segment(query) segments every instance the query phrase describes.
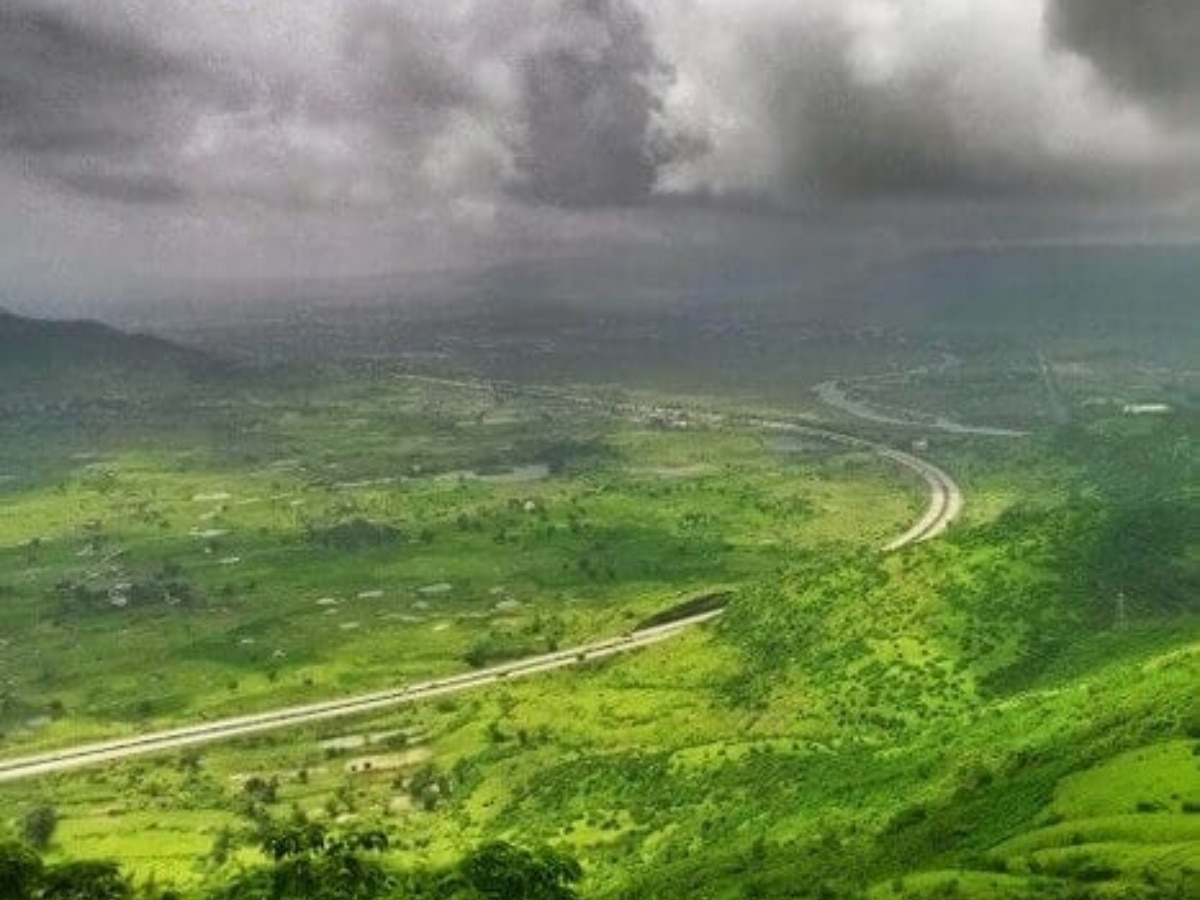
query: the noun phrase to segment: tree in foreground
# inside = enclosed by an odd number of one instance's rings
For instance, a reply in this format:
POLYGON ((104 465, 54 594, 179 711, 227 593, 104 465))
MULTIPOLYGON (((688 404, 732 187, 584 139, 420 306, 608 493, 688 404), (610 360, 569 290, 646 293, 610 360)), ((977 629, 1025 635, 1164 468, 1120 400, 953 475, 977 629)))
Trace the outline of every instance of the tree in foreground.
POLYGON ((16 900, 26 900, 33 897, 35 890, 40 886, 43 872, 43 865, 37 854, 27 846, 14 842, 2 842, 0 846, 0 897, 16 900))
POLYGON ((132 900, 134 893, 131 883, 122 873, 118 864, 106 861, 80 861, 65 863, 47 868, 42 879, 40 892, 35 895, 41 900, 132 900))
POLYGON ((33 847, 38 850, 43 850, 48 847, 57 829, 59 819, 57 811, 51 804, 41 804, 28 812, 21 821, 22 836, 33 847))
POLYGON ((339 836, 331 835, 322 825, 310 824, 305 826, 271 831, 262 840, 262 851, 272 860, 271 867, 244 872, 213 894, 213 900, 374 900, 388 896, 393 884, 389 874, 373 856, 388 848, 387 836, 379 832, 355 832, 339 836))
POLYGON ((582 868, 574 858, 548 847, 529 850, 502 841, 483 845, 464 859, 444 886, 446 900, 577 900, 576 884, 583 878, 582 868))

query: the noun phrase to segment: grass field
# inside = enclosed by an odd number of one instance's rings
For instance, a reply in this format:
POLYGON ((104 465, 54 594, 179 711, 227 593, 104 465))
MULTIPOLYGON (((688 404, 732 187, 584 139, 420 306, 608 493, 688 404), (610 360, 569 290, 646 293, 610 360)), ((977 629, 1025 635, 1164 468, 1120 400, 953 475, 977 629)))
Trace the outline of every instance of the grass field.
POLYGON ((472 647, 510 655, 618 631, 688 592, 737 581, 787 560, 800 545, 850 538, 876 544, 901 528, 922 503, 917 487, 865 457, 824 448, 780 449, 757 435, 705 430, 684 434, 589 417, 574 409, 536 410, 520 401, 488 405, 472 393, 396 383, 354 397, 356 386, 334 385, 325 401, 247 398, 237 432, 193 422, 194 443, 172 449, 156 446, 152 435, 102 427, 97 445, 81 434, 52 435, 41 461, 54 475, 6 484, 0 526, 4 630, 22 636, 5 656, 7 745, 39 746, 205 714, 217 715, 391 682, 457 667, 472 647))
MULTIPOLYGON (((222 392, 193 387, 186 400, 24 415, 0 422, 0 748, 4 755, 388 685, 618 633, 690 596, 718 588, 734 592, 720 623, 635 655, 366 718, 2 787, 9 828, 34 806, 52 804, 61 816, 51 856, 118 858, 135 876, 203 886, 256 859, 253 836, 265 819, 378 826, 390 834, 399 865, 439 865, 494 837, 568 848, 585 862, 585 894, 600 897, 1167 897, 1194 884, 1200 865, 1200 705, 1200 544, 1195 413, 1140 419, 1082 401, 1080 383, 1063 380, 1073 419, 1018 441, 917 433, 859 423, 859 432, 905 446, 915 438, 964 485, 968 512, 943 540, 886 557, 877 552, 924 508, 921 484, 872 457, 819 442, 789 442, 740 427, 634 420, 543 397, 404 380, 381 366, 299 377, 255 377, 222 392)), ((961 381, 880 385, 877 400, 915 409, 952 408, 970 419, 995 411, 977 376, 961 381)), ((732 411, 792 412, 767 395, 753 404, 710 396, 686 398, 732 411)), ((1036 383, 1019 380, 1021 392, 1005 399, 1044 424, 1036 383)))

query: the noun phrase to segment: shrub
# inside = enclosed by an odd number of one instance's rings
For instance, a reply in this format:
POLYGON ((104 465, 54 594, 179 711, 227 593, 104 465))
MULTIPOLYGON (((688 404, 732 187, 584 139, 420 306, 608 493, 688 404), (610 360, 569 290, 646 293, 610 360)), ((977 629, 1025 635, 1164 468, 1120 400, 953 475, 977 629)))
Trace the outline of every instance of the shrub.
POLYGON ((0 897, 22 900, 32 898, 42 879, 43 867, 40 858, 27 846, 14 842, 0 843, 0 897))
POLYGON ((21 833, 25 840, 33 847, 40 850, 48 847, 58 826, 59 819, 57 811, 51 804, 41 804, 30 810, 23 818, 21 822, 21 833))
POLYGON ((323 528, 310 529, 308 537, 310 541, 324 547, 337 550, 354 551, 387 547, 397 545, 402 539, 402 534, 398 528, 385 523, 377 523, 360 517, 352 519, 323 528))

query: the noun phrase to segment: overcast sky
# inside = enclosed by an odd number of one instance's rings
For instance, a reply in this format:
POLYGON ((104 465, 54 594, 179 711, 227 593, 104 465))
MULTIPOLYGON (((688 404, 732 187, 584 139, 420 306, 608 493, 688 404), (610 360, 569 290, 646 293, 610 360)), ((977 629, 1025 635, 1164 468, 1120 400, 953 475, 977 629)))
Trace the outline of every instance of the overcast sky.
POLYGON ((0 6, 0 292, 22 300, 65 293, 98 301, 128 287, 212 278, 337 276, 472 265, 505 259, 587 255, 631 245, 721 252, 776 228, 799 243, 815 235, 904 242, 1139 235, 1194 236, 1200 213, 1200 3, 1189 0, 447 0, 4 0, 0 6))

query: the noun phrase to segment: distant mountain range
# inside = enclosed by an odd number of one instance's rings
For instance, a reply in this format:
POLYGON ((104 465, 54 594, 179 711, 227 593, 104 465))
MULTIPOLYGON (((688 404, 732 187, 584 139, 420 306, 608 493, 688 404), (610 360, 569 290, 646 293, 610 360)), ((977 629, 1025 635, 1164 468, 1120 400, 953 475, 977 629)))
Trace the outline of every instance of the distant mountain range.
POLYGON ((0 392, 27 391, 43 388, 56 394, 73 393, 84 395, 120 391, 125 384, 155 383, 166 386, 193 380, 218 371, 222 367, 213 357, 152 336, 129 334, 98 322, 45 320, 21 316, 0 308, 0 392))

